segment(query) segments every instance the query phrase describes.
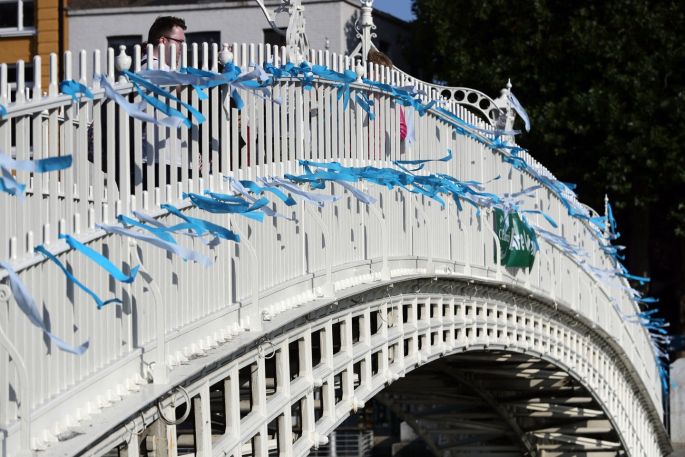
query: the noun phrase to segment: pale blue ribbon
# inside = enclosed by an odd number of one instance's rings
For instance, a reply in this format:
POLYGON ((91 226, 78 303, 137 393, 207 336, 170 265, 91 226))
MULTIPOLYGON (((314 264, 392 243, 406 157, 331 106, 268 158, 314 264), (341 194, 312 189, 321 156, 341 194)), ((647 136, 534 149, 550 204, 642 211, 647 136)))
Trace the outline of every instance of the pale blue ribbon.
POLYGON ((77 279, 73 273, 53 254, 42 245, 38 245, 33 249, 37 252, 41 253, 59 267, 65 275, 68 281, 71 282, 81 289, 87 294, 93 298, 97 305, 98 310, 111 303, 121 303, 121 300, 117 298, 113 298, 108 300, 104 300, 97 294, 77 279))
POLYGON ((89 346, 89 340, 78 346, 74 346, 69 344, 49 331, 47 323, 43 319, 42 313, 33 298, 15 270, 8 263, 0 261, 0 267, 4 268, 8 273, 11 291, 17 304, 22 312, 26 315, 30 322, 41 330, 60 350, 81 356, 86 351, 89 346))
POLYGON ((63 94, 71 96, 73 103, 76 103, 78 100, 78 95, 81 95, 92 100, 94 97, 90 89, 81 83, 73 80, 65 80, 60 82, 59 89, 63 94))
POLYGON ((22 184, 18 183, 12 174, 12 172, 4 167, 0 167, 0 191, 4 192, 17 197, 23 200, 26 186, 22 184))
MULTIPOLYGON (((242 187, 257 195, 260 195, 264 192, 271 192, 288 206, 296 205, 295 200, 291 196, 287 195, 277 188, 272 186, 260 186, 256 183, 252 181, 246 180, 240 180, 239 182, 242 187)), ((233 181, 231 181, 232 177, 225 177, 224 179, 228 181, 233 185, 233 181)))
POLYGON ((81 243, 68 234, 60 234, 58 238, 64 239, 71 248, 76 250, 90 259, 110 274, 117 281, 129 284, 134 281, 140 266, 133 267, 130 274, 126 274, 117 267, 108 259, 96 251, 82 243, 81 243))
POLYGON ((271 187, 275 186, 280 187, 293 194, 303 198, 307 202, 315 204, 322 208, 325 204, 337 201, 342 197, 334 195, 328 195, 311 192, 307 192, 291 182, 285 179, 276 177, 271 177, 269 178, 258 178, 258 180, 266 186, 271 187))
POLYGON ((191 105, 179 99, 168 91, 161 88, 141 77, 129 71, 122 72, 127 76, 139 93, 146 101, 159 110, 168 115, 175 116, 183 119, 185 124, 190 127, 188 118, 179 111, 173 108, 156 98, 146 94, 141 88, 141 86, 148 90, 154 94, 161 96, 169 100, 174 101, 185 107, 188 111, 200 124, 205 121, 205 117, 195 108, 191 105))
POLYGON ((255 212, 269 203, 268 200, 263 198, 252 204, 238 197, 209 192, 209 197, 193 193, 183 193, 183 199, 188 198, 197 207, 205 211, 218 214, 239 214, 252 219, 262 222, 264 217, 264 212, 255 212))
POLYGON ((240 238, 238 235, 230 230, 206 220, 189 216, 180 211, 179 209, 169 204, 164 204, 160 207, 166 210, 190 224, 189 228, 195 231, 200 236, 209 233, 225 240, 239 242, 240 238))
MULTIPOLYGON (((212 249, 220 243, 219 237, 213 236, 209 239, 205 235, 201 236, 195 233, 192 225, 186 222, 169 227, 152 217, 140 212, 133 211, 133 215, 143 222, 148 224, 155 230, 149 230, 145 227, 142 227, 145 229, 156 235, 162 231, 168 235, 176 234, 198 239, 204 244, 212 249)), ((174 238, 160 237, 174 243, 176 242, 174 238)))
POLYGON ((526 131, 530 131, 531 124, 528 115, 524 109, 519 101, 511 91, 510 91, 508 97, 514 109, 519 116, 523 119, 525 126, 526 131))
POLYGON ((165 250, 176 255, 184 260, 196 262, 207 268, 213 263, 209 258, 195 251, 175 243, 169 242, 156 236, 152 236, 119 226, 107 225, 98 223, 97 227, 107 232, 133 238, 150 244, 165 250))
MULTIPOLYGON (((253 204, 257 203, 259 200, 254 196, 249 193, 251 192, 256 195, 260 195, 267 191, 272 193, 289 206, 295 205, 295 201, 290 197, 285 195, 283 192, 276 188, 270 187, 262 187, 256 184, 255 182, 246 180, 238 180, 230 176, 227 176, 223 179, 228 182, 231 189, 235 192, 239 193, 253 204)), ((295 218, 286 216, 276 211, 267 205, 265 205, 260 208, 267 216, 280 218, 288 220, 295 220, 295 218)))
POLYGON ((124 215, 117 215, 117 219, 122 225, 129 226, 133 226, 145 230, 149 232, 158 238, 168 243, 176 244, 175 239, 169 233, 168 229, 164 229, 160 227, 151 226, 147 224, 139 222, 135 220, 124 215))
POLYGON ((42 159, 32 160, 17 160, 10 158, 7 154, 0 153, 0 166, 25 172, 32 172, 41 173, 64 170, 71 166, 73 160, 71 155, 66 155, 55 157, 50 157, 42 159))
POLYGON ((156 117, 145 112, 146 103, 135 104, 131 103, 124 97, 115 90, 104 75, 99 75, 94 79, 98 79, 101 86, 105 90, 105 95, 116 103, 131 117, 144 122, 171 128, 178 128, 184 123, 184 119, 173 116, 168 116, 159 120, 156 117))
POLYGON ((448 149, 448 154, 442 158, 434 159, 405 160, 396 160, 392 163, 401 168, 405 171, 410 172, 418 171, 424 168, 425 164, 431 162, 446 162, 452 159, 452 153, 451 149, 448 149), (417 168, 410 170, 405 167, 407 165, 417 165, 417 168))
POLYGON ((72 164, 72 155, 67 155, 34 160, 16 160, 5 154, 0 151, 0 191, 23 198, 24 197, 25 185, 18 183, 10 170, 24 171, 23 172, 43 173, 62 170, 69 168, 72 164))

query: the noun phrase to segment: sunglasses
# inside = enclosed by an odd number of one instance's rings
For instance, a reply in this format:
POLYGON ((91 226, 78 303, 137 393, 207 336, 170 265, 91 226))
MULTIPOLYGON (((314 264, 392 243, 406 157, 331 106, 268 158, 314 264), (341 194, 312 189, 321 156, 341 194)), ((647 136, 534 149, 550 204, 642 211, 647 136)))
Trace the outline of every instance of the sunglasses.
POLYGON ((169 40, 172 40, 180 44, 185 43, 185 40, 183 39, 177 39, 169 36, 165 36, 163 37, 169 40))

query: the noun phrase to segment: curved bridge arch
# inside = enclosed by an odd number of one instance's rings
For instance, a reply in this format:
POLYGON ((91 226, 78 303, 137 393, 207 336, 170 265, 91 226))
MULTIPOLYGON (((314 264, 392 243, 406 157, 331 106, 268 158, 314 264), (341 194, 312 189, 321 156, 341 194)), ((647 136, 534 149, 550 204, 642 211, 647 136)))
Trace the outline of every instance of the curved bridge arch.
MULTIPOLYGON (((527 431, 520 439, 528 443, 530 455, 540 455, 540 449, 553 448, 549 443, 575 440, 576 452, 582 449, 649 456, 659 452, 660 442, 648 438, 659 433, 647 416, 638 416, 640 421, 630 420, 629 411, 641 408, 639 380, 622 378, 628 368, 623 363, 619 348, 606 343, 606 336, 548 302, 489 284, 478 284, 442 277, 411 278, 350 294, 332 303, 303 305, 296 318, 276 317, 258 338, 243 335, 233 342, 243 348, 226 355, 219 346, 205 355, 187 362, 185 378, 181 383, 193 399, 194 430, 181 425, 182 432, 160 422, 157 406, 146 407, 113 430, 109 430, 89 453, 97 454, 116 445, 152 448, 151 436, 160 441, 160 429, 171 436, 177 434, 179 445, 188 442, 187 434, 195 434, 194 449, 201 450, 201 435, 213 455, 241 455, 250 451, 257 456, 281 439, 281 450, 293 437, 291 427, 299 434, 289 455, 306 455, 311 447, 328 443, 325 437, 349 415, 381 391, 392 393, 394 387, 411 378, 414 370, 474 352, 525 354, 530 363, 551 364, 559 369, 566 381, 550 381, 554 384, 574 382, 579 396, 590 396, 601 411, 570 407, 563 412, 581 420, 589 414, 611 427, 603 433, 615 435, 615 441, 597 439, 591 435, 527 431), (226 422, 224 433, 217 433, 217 426, 197 425, 200 417, 219 423, 223 413, 226 422), (247 383, 251 401, 247 407, 245 395, 247 383), (135 429, 146 437, 146 442, 131 432, 135 429), (211 411, 223 402, 226 410, 211 411)), ((159 404, 169 412, 167 397, 159 404)), ((483 455, 498 455, 491 449, 483 455)))

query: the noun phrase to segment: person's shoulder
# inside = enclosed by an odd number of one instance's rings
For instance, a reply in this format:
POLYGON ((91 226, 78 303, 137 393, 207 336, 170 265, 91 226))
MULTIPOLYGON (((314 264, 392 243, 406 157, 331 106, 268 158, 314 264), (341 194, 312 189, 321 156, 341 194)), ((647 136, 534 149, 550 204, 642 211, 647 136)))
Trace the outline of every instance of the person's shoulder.
MULTIPOLYGON (((159 69, 159 61, 157 57, 153 56, 149 59, 149 69, 159 69)), ((145 55, 141 58, 141 67, 146 68, 147 68, 148 64, 148 57, 149 56, 145 55)), ((168 66, 164 65, 161 69, 165 70, 169 70, 168 66)))

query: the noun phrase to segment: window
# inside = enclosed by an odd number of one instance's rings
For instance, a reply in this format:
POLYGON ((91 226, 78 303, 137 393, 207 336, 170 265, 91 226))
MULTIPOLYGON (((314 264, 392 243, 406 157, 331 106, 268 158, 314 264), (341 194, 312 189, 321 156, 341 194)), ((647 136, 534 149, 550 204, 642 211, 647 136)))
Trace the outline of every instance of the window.
POLYGON ((286 28, 279 28, 283 32, 283 36, 271 28, 263 30, 264 34, 264 43, 278 46, 286 46, 286 38, 285 36, 286 28))
POLYGON ((33 0, 0 0, 0 34, 5 34, 15 32, 20 32, 35 33, 35 6, 33 0))
MULTIPOLYGON (((26 89, 33 89, 33 83, 34 71, 32 62, 24 63, 24 80, 26 89)), ((8 64, 7 69, 8 81, 10 81, 9 86, 10 91, 14 92, 16 90, 17 72, 17 68, 16 64, 8 64)))
POLYGON ((115 54, 118 54, 118 50, 120 45, 125 45, 127 50, 127 55, 132 55, 133 51, 133 46, 137 45, 142 45, 142 35, 122 35, 118 36, 107 36, 107 47, 115 50, 115 54))
POLYGON ((189 48, 193 43, 197 43, 199 47, 202 43, 207 42, 211 46, 212 43, 216 43, 220 45, 220 31, 203 31, 201 32, 195 32, 185 33, 186 42, 189 48))

